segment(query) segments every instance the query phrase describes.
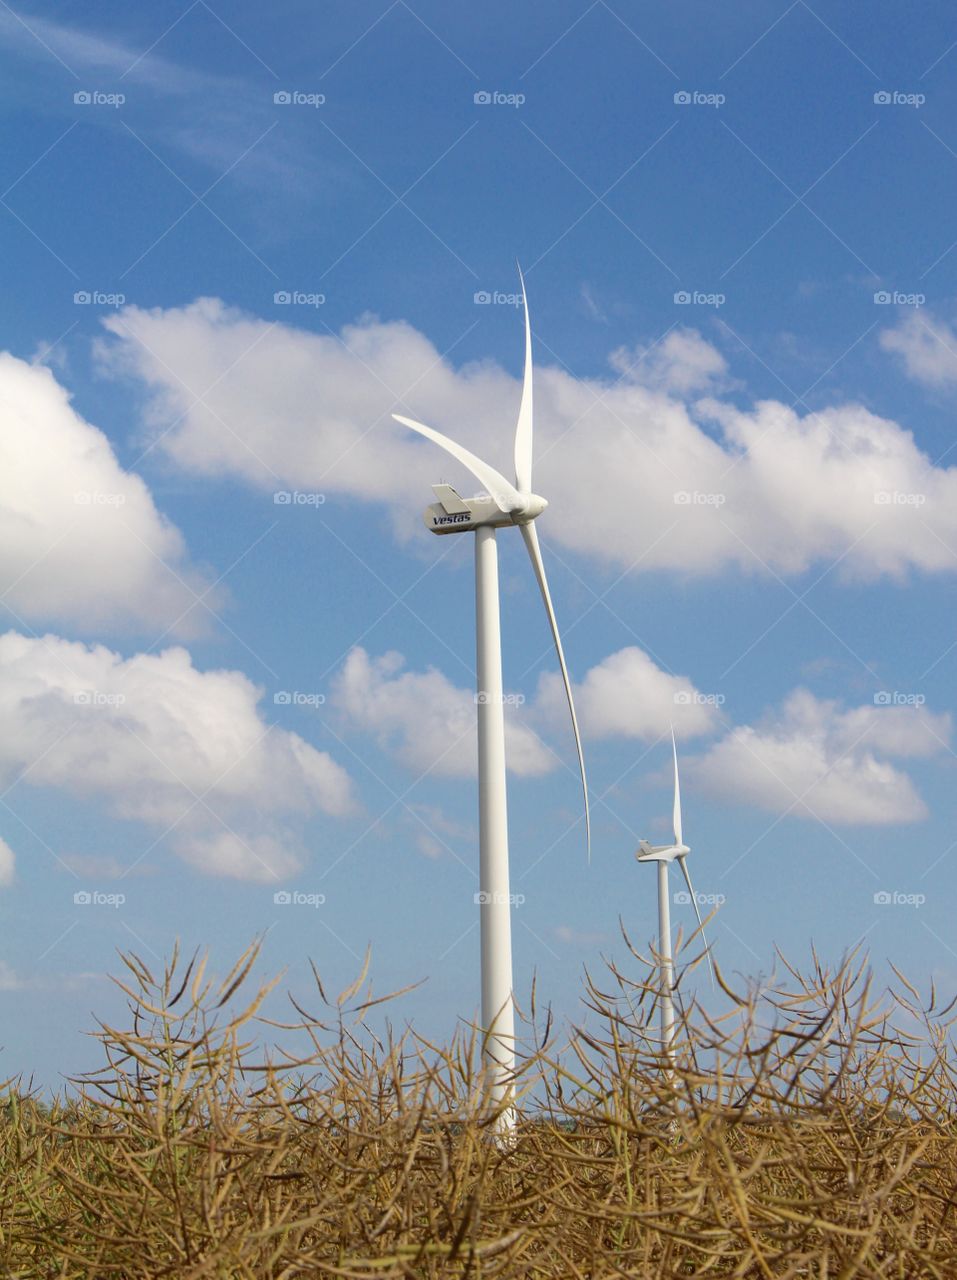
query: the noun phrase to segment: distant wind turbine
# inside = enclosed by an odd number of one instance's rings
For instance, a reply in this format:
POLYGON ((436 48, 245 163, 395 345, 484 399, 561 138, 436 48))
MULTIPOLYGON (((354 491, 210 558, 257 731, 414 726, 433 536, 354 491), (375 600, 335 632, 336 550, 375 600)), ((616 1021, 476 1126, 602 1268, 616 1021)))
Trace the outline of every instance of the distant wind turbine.
MULTIPOLYGON (((678 862, 683 874, 702 936, 705 942, 702 918, 686 861, 691 850, 683 841, 678 763, 675 736, 672 728, 674 772, 673 832, 674 840, 672 844, 655 846, 642 839, 635 856, 639 862, 658 862, 658 887, 660 998, 661 1034, 663 1050, 670 1066, 673 1062, 674 1018, 674 969, 672 951, 668 867, 673 860, 678 862)), ((707 955, 713 983, 715 978, 709 950, 707 955)))
POLYGON ((514 1020, 503 690, 496 529, 518 526, 522 534, 543 601, 559 661, 575 739, 584 800, 586 843, 590 860, 590 823, 585 765, 571 687, 534 522, 548 503, 532 491, 533 421, 533 378, 531 332, 524 282, 519 269, 525 317, 525 361, 523 387, 514 444, 515 483, 447 436, 414 420, 395 414, 394 419, 439 445, 473 474, 487 492, 465 500, 448 484, 432 485, 437 501, 424 511, 425 524, 436 534, 475 532, 477 695, 479 795, 481 977, 482 1022, 489 1102, 500 1111, 499 1132, 509 1132, 515 1127, 514 1108, 507 1104, 514 1071, 514 1020))

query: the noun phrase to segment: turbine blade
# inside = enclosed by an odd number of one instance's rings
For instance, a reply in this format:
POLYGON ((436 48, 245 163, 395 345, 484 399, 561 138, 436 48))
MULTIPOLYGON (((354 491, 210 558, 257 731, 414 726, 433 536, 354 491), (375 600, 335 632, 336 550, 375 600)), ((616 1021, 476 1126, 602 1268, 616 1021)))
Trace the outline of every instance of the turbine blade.
POLYGON ((515 486, 521 493, 531 493, 532 480, 533 424, 533 370, 530 322, 523 274, 518 266, 524 309, 525 333, 525 359, 522 395, 516 429, 514 454, 515 458, 515 486))
POLYGON ((545 607, 558 657, 574 733, 584 797, 587 856, 590 864, 590 820, 588 792, 582 746, 571 686, 556 618, 551 599, 536 529, 533 523, 519 525, 529 553, 545 607))
POLYGON ((673 826, 675 845, 683 845, 679 778, 675 734, 672 726, 672 733, 674 764, 674 793, 673 826))
POLYGON ((521 494, 496 470, 465 448, 438 431, 401 415, 393 414, 394 419, 437 444, 468 469, 485 488, 501 511, 510 513, 523 510, 525 505, 521 494))
POLYGON ((713 965, 710 952, 704 932, 702 919, 689 872, 686 863, 686 855, 681 855, 676 859, 679 863, 692 901, 701 934, 702 942, 706 949, 706 953, 713 989, 715 986, 715 978, 713 965))

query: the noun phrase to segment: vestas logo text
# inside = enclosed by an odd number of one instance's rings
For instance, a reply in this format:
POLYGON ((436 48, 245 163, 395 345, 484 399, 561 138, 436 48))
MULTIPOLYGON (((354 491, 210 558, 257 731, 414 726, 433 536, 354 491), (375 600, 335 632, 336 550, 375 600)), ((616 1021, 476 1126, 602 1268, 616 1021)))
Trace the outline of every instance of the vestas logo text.
POLYGON ((433 524, 438 526, 467 523, 471 518, 471 512, 464 512, 433 517, 433 524))

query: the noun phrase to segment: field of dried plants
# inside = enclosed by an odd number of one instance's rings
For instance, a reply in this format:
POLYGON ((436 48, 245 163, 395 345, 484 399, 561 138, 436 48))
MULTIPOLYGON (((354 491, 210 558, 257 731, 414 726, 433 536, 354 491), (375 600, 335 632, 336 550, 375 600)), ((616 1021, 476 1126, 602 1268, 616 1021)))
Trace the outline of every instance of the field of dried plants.
POLYGON ((6 1084, 0 1140, 0 1274, 6 1277, 138 1278, 437 1277, 907 1277, 957 1276, 957 1138, 950 1015, 900 979, 897 991, 875 994, 861 957, 829 970, 812 957, 807 973, 781 963, 781 979, 759 989, 737 991, 719 974, 726 1014, 716 1021, 691 999, 682 1008, 675 1071, 665 1072, 655 1036, 655 990, 612 967, 599 979, 584 975, 582 1027, 558 1032, 532 998, 526 1011, 526 1047, 517 1081, 520 1119, 514 1143, 497 1143, 481 1104, 480 1043, 465 1033, 443 1048, 410 1033, 375 1034, 385 1008, 360 981, 337 998, 327 997, 316 974, 315 1009, 298 999, 287 1023, 263 1019, 262 1005, 272 985, 255 980, 259 946, 252 946, 223 982, 206 979, 203 962, 174 956, 161 974, 129 954, 123 981, 131 1015, 127 1028, 100 1026, 104 1065, 51 1105, 16 1082, 6 1084))

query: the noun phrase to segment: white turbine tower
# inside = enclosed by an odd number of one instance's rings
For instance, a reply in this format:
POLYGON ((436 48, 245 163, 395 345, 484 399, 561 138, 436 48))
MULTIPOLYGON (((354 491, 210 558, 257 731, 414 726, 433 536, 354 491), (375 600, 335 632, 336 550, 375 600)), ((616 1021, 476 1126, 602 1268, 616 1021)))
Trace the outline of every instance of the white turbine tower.
MULTIPOLYGON (((654 846, 642 839, 635 856, 639 862, 658 862, 658 895, 661 1034, 663 1051, 669 1063, 673 1062, 674 1017, 674 969, 672 952, 668 869, 671 861, 677 861, 682 871, 704 942, 703 924, 686 860, 691 850, 683 841, 678 763, 675 737, 672 729, 674 767, 673 844, 654 846)), ((711 959, 709 951, 707 956, 713 984, 714 979, 711 959)))
POLYGON ((434 429, 395 413, 394 419, 436 443, 471 472, 487 492, 465 500, 448 484, 432 485, 437 501, 424 512, 425 525, 437 534, 475 532, 477 694, 480 870, 481 1008, 488 1100, 495 1109, 501 1108, 498 1130, 508 1132, 514 1127, 514 1110, 507 1102, 514 1070, 514 1026, 504 718, 496 529, 518 526, 523 536, 542 597, 557 652, 574 732, 585 807, 586 842, 590 859, 590 823, 584 761, 573 696, 534 522, 548 503, 532 491, 533 407, 531 332, 523 278, 519 270, 525 311, 525 361, 523 387, 514 445, 515 485, 465 448, 434 429))

